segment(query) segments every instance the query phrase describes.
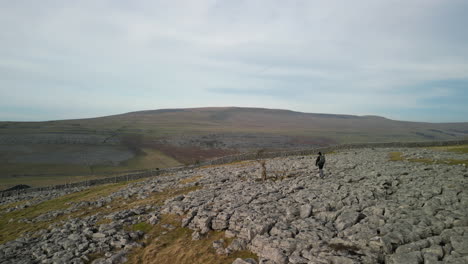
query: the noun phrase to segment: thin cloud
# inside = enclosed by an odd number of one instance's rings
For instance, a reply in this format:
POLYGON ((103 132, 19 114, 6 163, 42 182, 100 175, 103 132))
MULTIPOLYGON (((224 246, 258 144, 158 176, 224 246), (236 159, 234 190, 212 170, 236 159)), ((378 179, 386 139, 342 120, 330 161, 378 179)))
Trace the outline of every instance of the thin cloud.
POLYGON ((468 31, 464 30, 468 18, 464 13, 468 4, 461 0, 371 1, 222 1, 212 0, 190 1, 97 1, 62 2, 46 1, 4 1, 0 6, 0 104, 9 106, 8 114, 3 113, 1 118, 8 121, 17 118, 35 120, 62 118, 69 112, 71 118, 94 116, 147 109, 229 105, 283 108, 307 112, 384 115, 392 118, 431 121, 467 121, 468 109, 460 100, 466 92, 464 84, 457 84, 457 80, 468 80, 468 31), (437 119, 431 120, 431 108, 442 107, 437 119))

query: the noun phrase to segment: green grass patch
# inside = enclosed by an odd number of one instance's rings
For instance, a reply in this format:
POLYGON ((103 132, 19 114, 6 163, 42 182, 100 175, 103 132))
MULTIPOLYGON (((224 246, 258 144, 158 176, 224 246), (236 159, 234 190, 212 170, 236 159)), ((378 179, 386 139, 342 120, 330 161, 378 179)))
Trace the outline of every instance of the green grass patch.
POLYGON ((19 184, 26 184, 30 186, 37 187, 71 183, 120 175, 127 173, 130 171, 173 167, 181 165, 178 161, 166 155, 159 151, 150 149, 144 149, 145 155, 138 155, 131 159, 122 163, 118 166, 106 165, 95 165, 91 166, 67 164, 35 164, 13 163, 0 163, 0 190, 9 188, 19 184))
POLYGON ((183 164, 174 159, 166 155, 160 151, 152 149, 143 149, 145 154, 142 155, 138 155, 131 159, 123 162, 117 166, 103 165, 99 165, 93 166, 93 171, 98 174, 100 173, 119 172, 133 170, 139 170, 159 168, 165 168, 179 166, 183 164))
POLYGON ((56 185, 66 184, 70 183, 79 182, 97 179, 109 177, 113 175, 99 175, 77 176, 55 176, 28 176, 6 177, 0 178, 0 190, 8 189, 9 188, 21 184, 26 184, 33 187, 49 186, 56 185))
POLYGON ((163 215, 160 222, 156 225, 147 233, 149 238, 145 241, 146 247, 136 249, 130 254, 128 263, 168 263, 189 264, 193 263, 216 264, 232 263, 237 258, 252 258, 258 261, 258 257, 250 251, 246 251, 234 252, 228 256, 222 255, 217 255, 211 244, 216 240, 224 239, 226 247, 231 240, 224 238, 224 232, 214 231, 210 232, 201 239, 196 241, 192 240, 191 236, 193 231, 188 228, 184 228, 180 227, 181 216, 173 215, 163 215), (165 229, 163 226, 169 224, 177 228, 171 230, 165 229))
POLYGON ((438 162, 442 164, 457 165, 468 165, 468 160, 461 160, 451 159, 447 159, 449 160, 445 160, 438 162))
MULTIPOLYGON (((105 207, 97 209, 95 208, 84 208, 68 215, 62 215, 50 221, 28 224, 30 223, 18 223, 18 219, 32 219, 40 215, 50 211, 60 210, 68 208, 71 202, 91 201, 96 200, 101 197, 104 197, 125 187, 128 183, 118 183, 116 184, 102 185, 90 188, 83 191, 74 193, 40 203, 24 209, 4 214, 0 216, 0 244, 7 242, 16 238, 27 232, 33 232, 43 228, 47 228, 50 224, 55 223, 70 217, 84 217, 95 214, 98 212, 105 214, 132 208, 143 205, 152 204, 162 205, 164 201, 172 197, 184 194, 201 188, 201 186, 195 186, 184 188, 179 188, 167 190, 163 192, 157 193, 145 199, 131 199, 127 200, 117 199, 112 202, 109 208, 105 207), (13 221, 8 221, 13 218, 13 221)), ((108 219, 102 219, 98 224, 108 223, 108 219)), ((134 228, 145 228, 144 223, 134 228)), ((141 179, 132 182, 143 181, 141 179)))
POLYGON ((403 161, 404 159, 404 157, 403 157, 401 152, 390 152, 389 155, 389 160, 392 161, 403 161))
POLYGON ((451 146, 435 147, 429 148, 434 150, 443 151, 452 152, 465 154, 468 153, 468 145, 459 145, 455 146, 451 146))
POLYGON ((419 163, 430 164, 437 164, 458 165, 464 165, 462 164, 468 165, 468 160, 447 159, 441 160, 437 160, 426 158, 417 158, 405 159, 402 154, 401 152, 390 152, 388 156, 389 161, 406 161, 419 163))
POLYGON ((407 161, 421 163, 430 164, 437 163, 437 161, 432 159, 424 158, 418 158, 416 159, 407 159, 407 161))
POLYGON ((152 225, 145 222, 142 222, 132 225, 130 229, 133 231, 142 231, 146 233, 147 233, 152 229, 152 225))
POLYGON ((65 164, 50 164, 28 163, 5 163, 1 162, 0 165, 0 172, 2 176, 0 179, 2 180, 5 178, 15 178, 20 179, 24 176, 38 176, 61 175, 87 175, 91 173, 91 171, 89 167, 85 165, 65 164))
MULTIPOLYGON (((185 194, 203 188, 200 186, 193 186, 189 187, 169 189, 162 192, 159 192, 152 195, 145 199, 136 199, 132 197, 128 199, 124 200, 123 198, 116 199, 107 206, 98 209, 101 214, 108 214, 119 211, 131 209, 139 206, 148 205, 163 205, 164 201, 172 197, 185 194)), ((92 215, 96 213, 96 209, 92 208, 84 208, 77 212, 70 214, 71 217, 84 217, 92 215)), ((107 219, 102 219, 98 221, 98 224, 102 224, 109 223, 107 219)))
POLYGON ((105 196, 122 188, 127 183, 119 183, 117 184, 103 185, 95 187, 79 192, 74 193, 50 200, 19 210, 3 214, 0 217, 0 244, 1 244, 14 239, 26 232, 31 232, 46 228, 51 224, 62 220, 68 216, 63 215, 51 220, 47 222, 30 223, 18 223, 18 219, 32 219, 40 215, 50 211, 60 210, 68 208, 70 205, 67 203, 74 202, 87 201, 94 200, 100 197, 105 196))

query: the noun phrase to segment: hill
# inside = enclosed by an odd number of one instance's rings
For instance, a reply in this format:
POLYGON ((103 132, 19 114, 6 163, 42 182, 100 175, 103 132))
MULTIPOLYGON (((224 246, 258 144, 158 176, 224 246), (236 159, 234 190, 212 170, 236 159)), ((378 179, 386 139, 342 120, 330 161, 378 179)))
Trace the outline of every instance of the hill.
POLYGON ((131 170, 168 167, 184 164, 189 164, 216 157, 247 151, 309 148, 314 147, 346 143, 443 140, 463 139, 468 137, 468 123, 430 123, 397 121, 377 116, 362 116, 306 113, 274 109, 227 107, 212 108, 168 109, 135 112, 96 118, 39 122, 0 122, 0 185, 5 188, 21 183, 36 186, 46 182, 61 183, 73 181, 87 177, 99 177, 131 170))

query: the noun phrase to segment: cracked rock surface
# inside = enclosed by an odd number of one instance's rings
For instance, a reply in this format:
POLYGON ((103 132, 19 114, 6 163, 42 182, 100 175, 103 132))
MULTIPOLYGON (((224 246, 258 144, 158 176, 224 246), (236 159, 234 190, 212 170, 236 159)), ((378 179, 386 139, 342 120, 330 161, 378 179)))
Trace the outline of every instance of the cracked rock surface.
MULTIPOLYGON (((269 181, 259 181, 261 174, 259 163, 254 162, 208 168, 197 172, 205 176, 199 181, 204 188, 186 195, 183 199, 167 202, 163 211, 187 216, 184 224, 202 234, 210 230, 227 230, 226 235, 237 238, 232 248, 237 248, 240 240, 266 263, 468 263, 468 175, 466 166, 419 163, 404 161, 393 162, 388 159, 389 152, 394 151, 427 157, 446 155, 436 151, 421 149, 361 149, 327 155, 326 178, 320 179, 314 166, 314 157, 292 157, 267 160, 266 167, 269 181)), ((449 153, 451 158, 458 157, 456 153, 449 153)), ((462 160, 466 155, 460 154, 462 160)))
MULTIPOLYGON (((201 189, 168 199, 162 206, 146 205, 107 214, 97 214, 83 218, 74 218, 58 223, 52 228, 23 236, 0 246, 0 263, 51 263, 55 262, 78 263, 86 262, 89 254, 97 252, 109 252, 94 263, 124 263, 126 253, 132 248, 141 246, 138 241, 144 233, 126 231, 125 226, 143 221, 152 224, 157 223, 161 214, 177 214, 183 216, 181 226, 193 229, 193 239, 203 239, 204 235, 212 230, 224 231, 226 238, 233 238, 232 242, 224 249, 221 242, 212 245, 221 254, 247 249, 257 254, 262 264, 307 263, 468 263, 468 170, 462 165, 400 161, 389 161, 389 152, 400 152, 406 157, 442 158, 465 159, 466 154, 444 154, 435 150, 402 148, 396 149, 380 148, 343 151, 328 155, 325 167, 325 178, 319 178, 314 156, 294 156, 266 160, 267 181, 261 181, 262 171, 260 162, 252 161, 196 169, 134 183, 106 197, 93 201, 71 204, 69 209, 59 212, 65 214, 85 207, 104 208, 116 199, 144 199, 153 193, 162 192, 166 189, 199 185, 201 189), (107 219, 111 223, 97 224, 101 219, 107 219), (196 179, 184 183, 184 179, 196 179)), ((55 212, 50 212, 32 221, 45 221, 53 217, 55 212)), ((255 263, 252 259, 237 259, 235 263, 255 263)))

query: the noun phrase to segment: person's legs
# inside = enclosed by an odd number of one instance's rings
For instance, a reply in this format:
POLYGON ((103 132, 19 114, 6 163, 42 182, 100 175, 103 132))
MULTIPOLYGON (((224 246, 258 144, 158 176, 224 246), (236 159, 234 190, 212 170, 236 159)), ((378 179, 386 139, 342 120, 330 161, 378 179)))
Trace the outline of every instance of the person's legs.
POLYGON ((319 172, 320 178, 323 178, 324 177, 323 168, 323 164, 321 167, 319 164, 319 172))

